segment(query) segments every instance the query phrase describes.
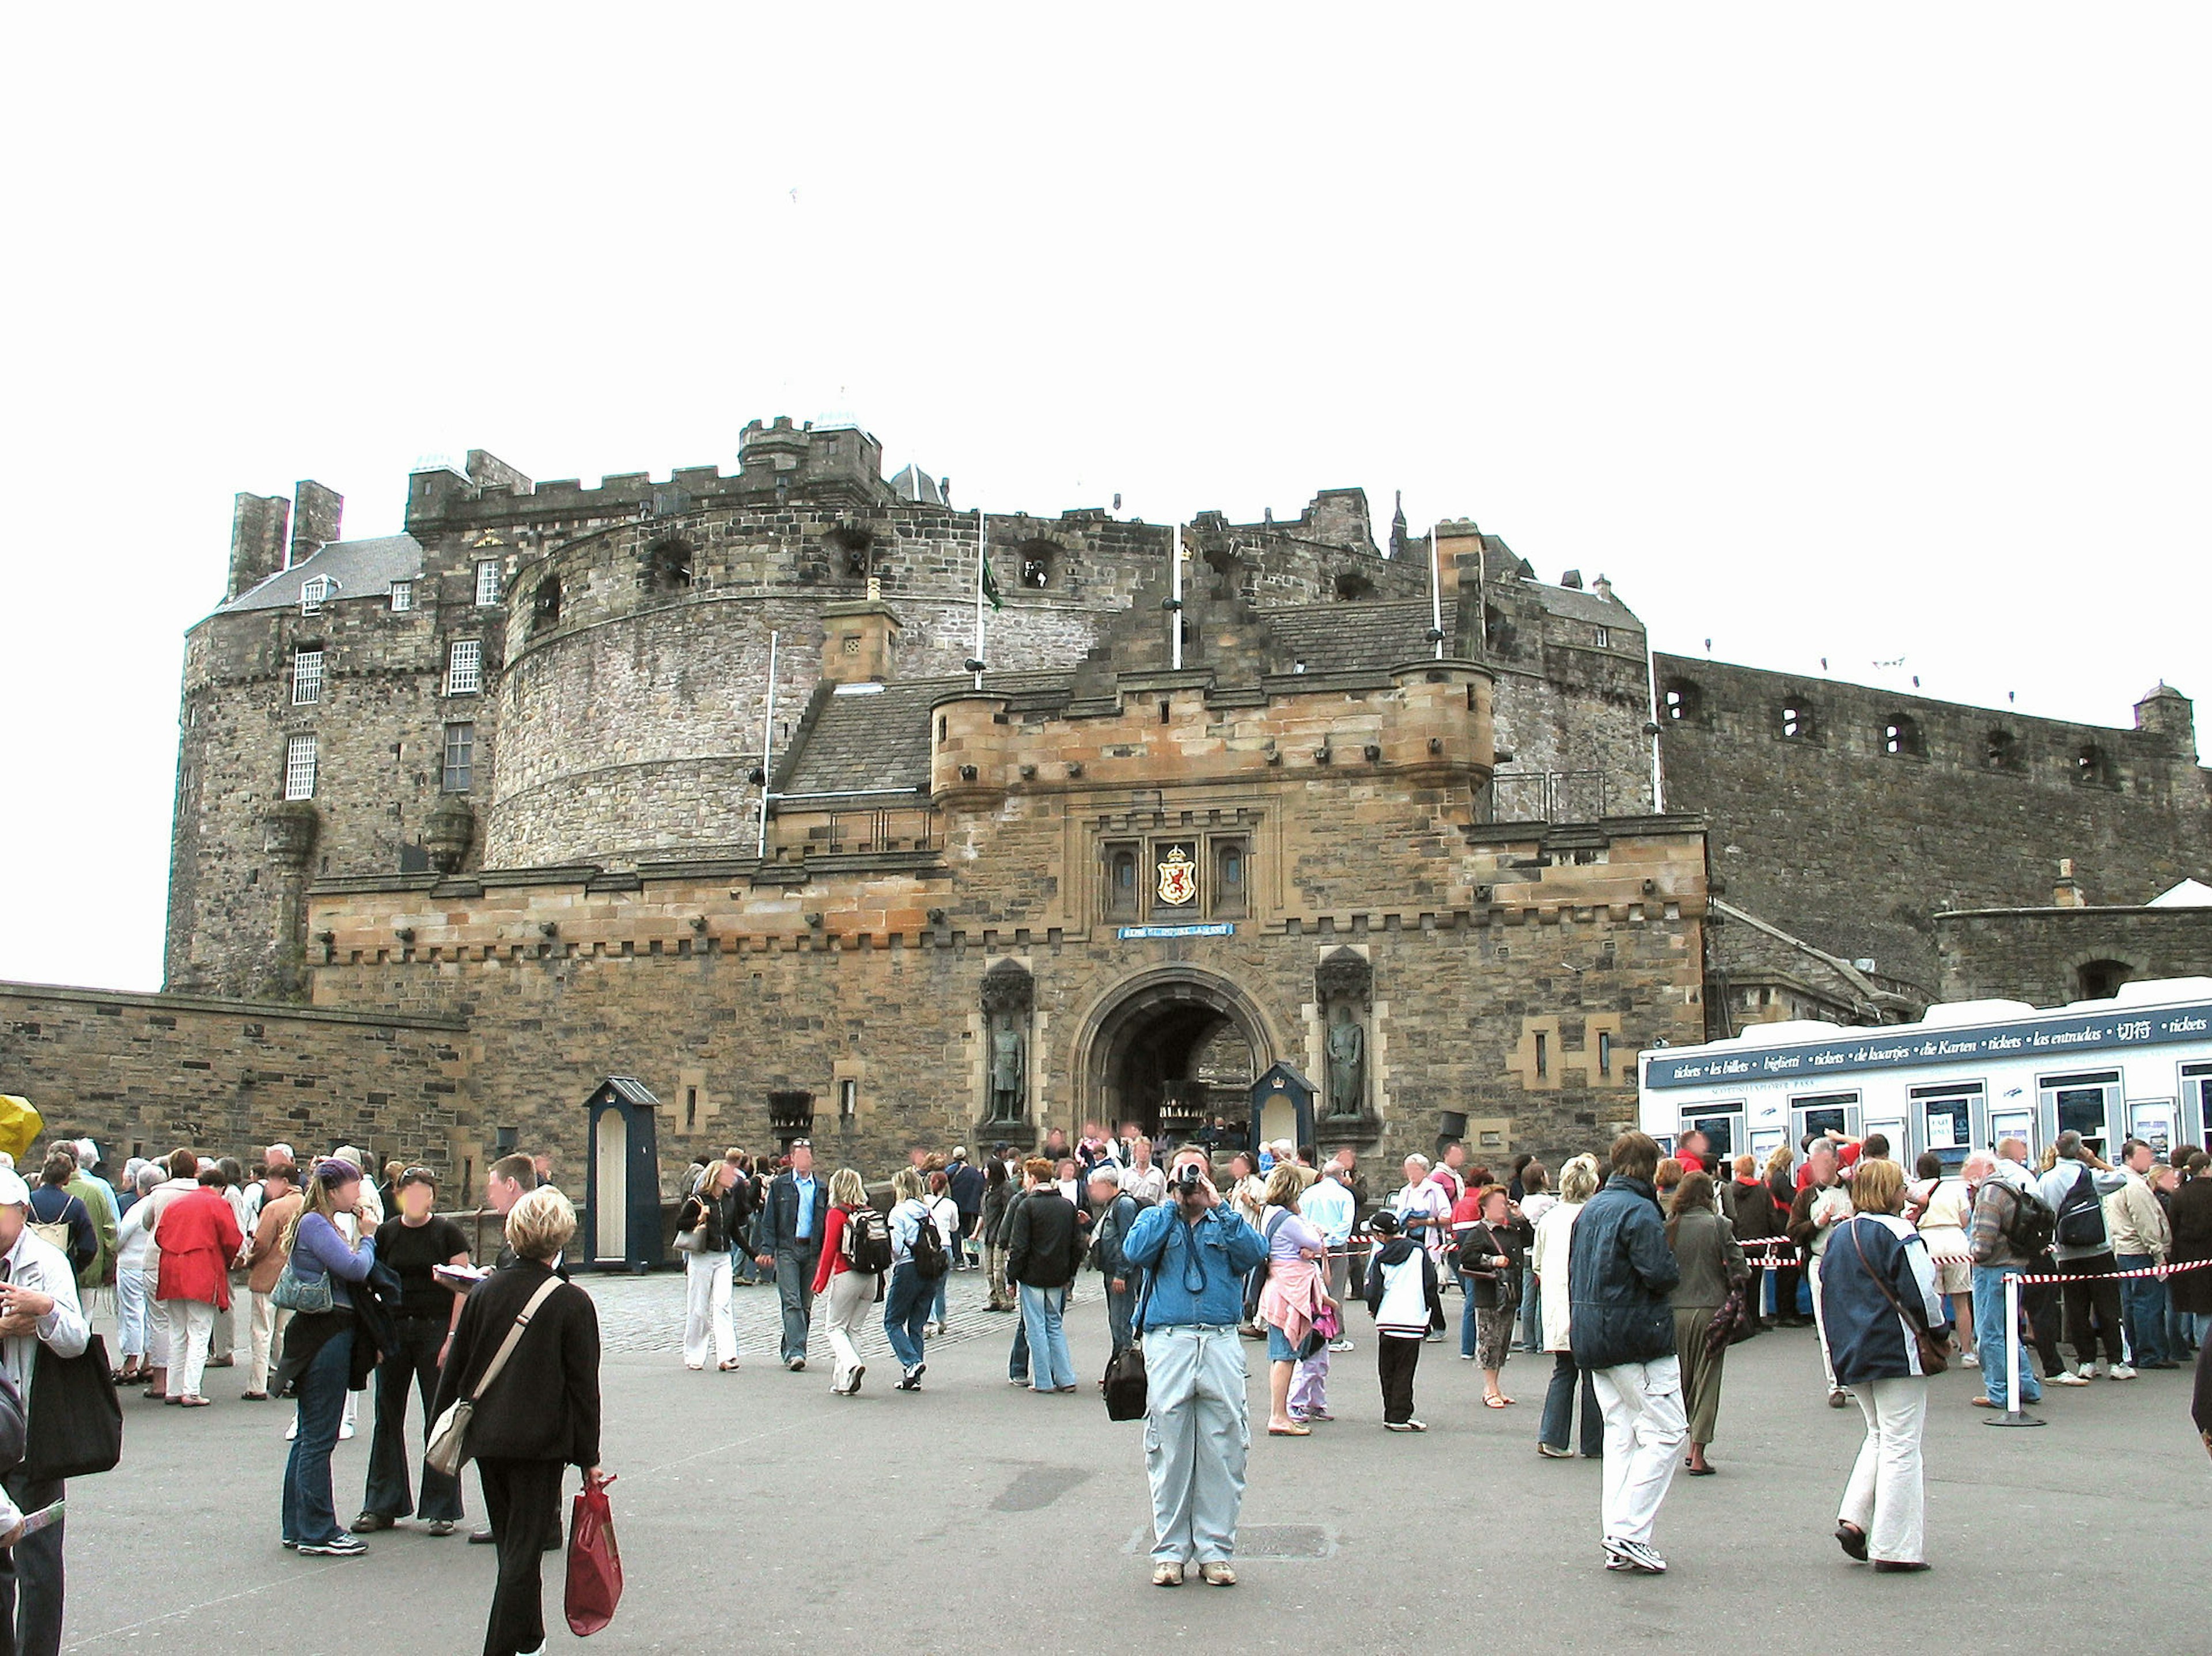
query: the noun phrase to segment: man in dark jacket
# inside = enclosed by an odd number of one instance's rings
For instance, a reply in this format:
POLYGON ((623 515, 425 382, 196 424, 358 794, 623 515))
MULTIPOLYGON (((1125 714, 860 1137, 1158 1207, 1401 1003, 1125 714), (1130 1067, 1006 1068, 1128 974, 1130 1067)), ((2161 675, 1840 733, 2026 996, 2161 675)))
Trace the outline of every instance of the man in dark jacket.
POLYGON ((963 1270, 980 1269, 982 1240, 978 1234, 986 1185, 984 1173, 968 1160, 965 1146, 956 1147, 952 1159, 947 1163, 948 1194, 955 1204, 959 1217, 959 1230, 955 1247, 954 1268, 963 1270), (974 1238, 976 1252, 972 1257, 968 1251, 968 1241, 974 1238))
POLYGON ((775 1272, 781 1310, 781 1356, 788 1370, 805 1368, 814 1282, 829 1208, 827 1180, 815 1176, 810 1141, 799 1139, 789 1145, 789 1168, 767 1187, 757 1232, 757 1265, 775 1272))
POLYGON ((1007 1278, 1018 1284, 1032 1371, 1032 1389, 1037 1392, 1075 1391, 1076 1379, 1062 1320, 1067 1289, 1083 1257, 1084 1245, 1074 1205, 1059 1192, 1054 1162, 1039 1156, 1025 1164, 1026 1196, 1010 1213, 1007 1278))
POLYGON ((1090 1197, 1097 1212, 1091 1247, 1091 1259, 1105 1280, 1107 1311, 1112 1349, 1117 1352, 1132 1344, 1132 1315, 1140 1284, 1140 1271, 1126 1260, 1121 1247, 1138 1217, 1140 1204, 1119 1187, 1117 1168, 1109 1162, 1103 1162, 1091 1170, 1088 1181, 1090 1197))
POLYGON ((1616 1138, 1610 1153, 1612 1177, 1581 1210, 1571 1235, 1569 1267, 1572 1355, 1577 1366, 1589 1370, 1606 1423, 1601 1532, 1607 1569, 1635 1573, 1663 1574, 1666 1564, 1650 1543, 1687 1429, 1669 1295, 1680 1277, 1652 1183, 1660 1157, 1656 1140, 1632 1131, 1616 1138))

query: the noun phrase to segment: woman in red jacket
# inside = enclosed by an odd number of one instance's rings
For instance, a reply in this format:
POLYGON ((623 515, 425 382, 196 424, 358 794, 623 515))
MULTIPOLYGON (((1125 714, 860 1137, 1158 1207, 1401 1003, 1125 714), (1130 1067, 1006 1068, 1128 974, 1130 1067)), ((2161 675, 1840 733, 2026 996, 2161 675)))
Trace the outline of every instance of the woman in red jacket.
POLYGON ((191 1407, 206 1406, 209 1400, 199 1392, 217 1311, 229 1307, 229 1269, 244 1246, 244 1237, 222 1190, 226 1181, 221 1170, 210 1168, 200 1172, 198 1188, 176 1198, 162 1213, 154 1237, 161 1253, 156 1300, 179 1302, 172 1310, 172 1327, 181 1324, 184 1344, 181 1353, 173 1351, 165 1402, 191 1407))

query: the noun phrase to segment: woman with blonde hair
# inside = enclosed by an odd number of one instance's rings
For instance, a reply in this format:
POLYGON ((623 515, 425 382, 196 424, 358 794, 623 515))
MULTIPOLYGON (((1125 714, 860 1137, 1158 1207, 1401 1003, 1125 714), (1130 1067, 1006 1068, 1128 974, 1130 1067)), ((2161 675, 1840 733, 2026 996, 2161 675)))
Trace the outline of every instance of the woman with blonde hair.
POLYGON ((855 1168, 839 1168, 829 1183, 830 1206, 812 1291, 817 1297, 828 1292, 827 1336, 833 1355, 832 1392, 837 1395, 857 1395, 866 1370, 856 1345, 856 1336, 876 1298, 882 1275, 866 1253, 866 1240, 877 1216, 869 1203, 862 1177, 855 1168))
POLYGON ((896 1389, 917 1391, 925 1368, 924 1350, 934 1297, 943 1279, 924 1277, 915 1261, 915 1249, 926 1224, 942 1234, 930 1189, 919 1168, 901 1168, 891 1182, 895 1203, 889 1217, 892 1262, 885 1295, 884 1329, 902 1374, 896 1389))
POLYGON ((1540 1300, 1542 1348, 1555 1356, 1540 1423, 1538 1453, 1547 1459, 1572 1458, 1568 1444, 1578 1389, 1581 1396, 1581 1453, 1589 1459, 1602 1457, 1603 1423, 1589 1370, 1577 1368, 1572 1356, 1570 1332, 1571 1303, 1568 1267, 1571 1234, 1580 1210, 1599 1187, 1596 1160, 1586 1153, 1571 1159, 1560 1170, 1558 1201, 1538 1220, 1529 1258, 1540 1300))
POLYGON ((686 1312, 683 1351, 686 1368, 702 1371, 711 1348, 720 1373, 736 1371, 739 1366, 732 1311, 732 1277, 731 1254, 743 1210, 743 1197, 737 1188, 738 1170, 725 1159, 704 1165, 691 1192, 679 1208, 677 1222, 679 1248, 686 1257, 686 1312))
MULTIPOLYGON (((1772 1235, 1787 1244, 1787 1224, 1795 1194, 1795 1154, 1787 1142, 1778 1144, 1768 1156, 1762 1173, 1776 1211, 1772 1235)), ((1777 1327, 1802 1328, 1811 1319, 1797 1308, 1803 1268, 1792 1252, 1776 1251, 1783 1259, 1770 1274, 1772 1290, 1772 1313, 1777 1327)))
POLYGON ((1268 1247, 1267 1271, 1256 1308, 1267 1331, 1270 1362, 1269 1435, 1310 1435, 1310 1427, 1291 1417, 1288 1406, 1292 1378, 1314 1320, 1327 1299, 1316 1263, 1325 1256, 1326 1244, 1320 1232, 1299 1215, 1297 1204, 1304 1186, 1295 1162, 1279 1159, 1267 1180, 1261 1233, 1268 1247))
POLYGON ((555 1275, 550 1263, 575 1234, 574 1208, 557 1189, 544 1186, 523 1195, 506 1216, 505 1240, 515 1258, 493 1271, 466 1299, 442 1373, 434 1418, 463 1398, 476 1398, 465 1447, 478 1467, 497 1548, 496 1583, 483 1649, 488 1656, 526 1656, 545 1647, 541 1573, 543 1555, 562 1538, 560 1501, 565 1465, 580 1467, 588 1485, 601 1483, 600 1331, 591 1295, 555 1275), (516 1345, 487 1386, 483 1381, 497 1354, 519 1325, 516 1345))
POLYGON ((1666 1226, 1668 1240, 1675 1255, 1681 1275, 1670 1295, 1684 1406, 1689 1420, 1689 1448, 1685 1467, 1692 1477, 1713 1474, 1704 1453, 1715 1432, 1727 1340, 1721 1338, 1717 1350, 1709 1350, 1708 1336, 1716 1314, 1732 1292, 1748 1286, 1749 1267, 1731 1226, 1714 1210, 1712 1176, 1700 1171, 1686 1174, 1675 1191, 1666 1226))

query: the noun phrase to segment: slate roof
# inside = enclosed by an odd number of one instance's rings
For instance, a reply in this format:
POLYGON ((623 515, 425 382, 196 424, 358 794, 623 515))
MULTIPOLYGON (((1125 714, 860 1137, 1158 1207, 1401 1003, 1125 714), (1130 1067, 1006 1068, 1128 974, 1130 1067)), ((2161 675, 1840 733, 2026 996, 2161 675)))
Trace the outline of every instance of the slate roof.
POLYGON ((1528 582, 1547 610, 1553 615, 1606 626, 1637 623, 1635 616, 1618 598, 1604 598, 1591 591, 1555 586, 1538 582, 1528 582))
MULTIPOLYGON (((780 779, 777 792, 785 795, 821 794, 908 788, 926 792, 929 783, 931 705, 946 693, 970 687, 973 679, 959 677, 888 682, 878 692, 828 695, 780 779)), ((1006 672, 986 675, 986 689, 1022 694, 1064 689, 1067 673, 1006 672)))
MULTIPOLYGON (((1273 671, 1294 671, 1294 663, 1303 660, 1308 672, 1379 670, 1433 654, 1433 646, 1427 636, 1432 615, 1427 600, 1393 600, 1304 605, 1261 612, 1277 645, 1270 666, 1273 671)), ((1443 629, 1449 641, 1455 624, 1456 599, 1447 599, 1443 605, 1443 629)))
POLYGON ((217 607, 216 614, 296 608, 301 601, 301 587, 309 579, 322 575, 331 583, 326 603, 365 597, 386 598, 392 581, 421 579, 423 571, 423 548, 409 534, 330 543, 301 562, 276 573, 217 607))
POLYGON ((896 474, 890 481, 889 486, 895 496, 900 500, 921 504, 940 505, 945 504, 939 482, 915 465, 909 464, 896 474))

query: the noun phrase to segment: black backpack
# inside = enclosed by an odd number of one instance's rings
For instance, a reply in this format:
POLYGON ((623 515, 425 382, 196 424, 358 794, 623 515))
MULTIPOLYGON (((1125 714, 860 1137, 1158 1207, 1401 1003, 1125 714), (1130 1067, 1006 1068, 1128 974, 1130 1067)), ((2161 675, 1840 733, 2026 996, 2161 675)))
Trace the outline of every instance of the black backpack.
POLYGON ((909 1248, 910 1261, 918 1275, 926 1280, 933 1281, 945 1276, 949 1269, 949 1257, 928 1203, 925 1202, 909 1248))
POLYGON ((2093 1172, 2086 1163, 2078 1164, 2078 1179, 2059 1203, 2055 1219, 2055 1237, 2058 1244, 2072 1247, 2102 1247, 2107 1240, 2100 1197, 2096 1193, 2093 1172))
POLYGON ((2039 1194, 2019 1185, 2008 1184, 2003 1187, 2012 1198, 2012 1209, 2000 1230, 2021 1257, 2033 1261, 2051 1247, 2057 1219, 2050 1205, 2043 1201, 2039 1194))
POLYGON ((863 1206, 847 1214, 841 1251, 849 1269, 864 1273, 879 1274, 890 1269, 893 1259, 892 1243, 885 1217, 871 1206, 863 1206))

